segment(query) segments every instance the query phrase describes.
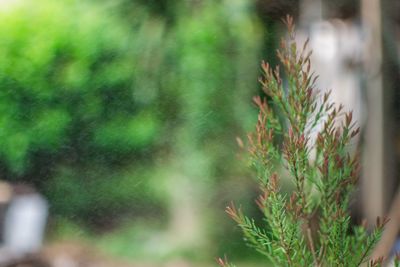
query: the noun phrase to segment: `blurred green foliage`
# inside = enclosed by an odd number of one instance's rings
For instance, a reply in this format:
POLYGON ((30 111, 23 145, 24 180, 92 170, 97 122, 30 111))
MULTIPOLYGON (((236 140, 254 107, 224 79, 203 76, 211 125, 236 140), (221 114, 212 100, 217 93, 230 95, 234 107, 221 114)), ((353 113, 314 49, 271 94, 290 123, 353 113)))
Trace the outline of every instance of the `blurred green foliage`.
MULTIPOLYGON (((203 224, 212 224, 217 220, 222 221, 220 229, 228 226, 223 213, 224 200, 236 198, 224 188, 228 178, 243 174, 238 163, 235 137, 248 131, 253 124, 255 113, 250 104, 251 96, 257 92, 258 63, 261 57, 262 30, 256 18, 253 1, 242 0, 216 1, 210 0, 181 2, 170 0, 156 1, 124 0, 118 1, 26 0, 12 8, 0 9, 0 126, 0 169, 2 177, 9 180, 33 182, 49 198, 54 215, 92 226, 117 224, 120 216, 153 216, 159 218, 167 225, 173 205, 174 192, 170 188, 179 188, 179 181, 170 178, 178 173, 191 187, 189 194, 183 186, 180 194, 194 199, 203 224), (215 210, 208 208, 216 201, 215 210)), ((209 235, 222 238, 224 233, 206 226, 209 235)), ((230 239, 226 237, 212 244, 223 245, 225 253, 230 239)), ((237 178, 239 187, 248 184, 237 178)), ((211 246, 209 250, 219 249, 211 246)))
POLYGON ((163 129, 163 115, 157 108, 158 88, 152 76, 156 71, 161 56, 158 48, 163 32, 163 25, 154 21, 148 23, 143 9, 131 25, 121 21, 116 13, 107 12, 106 6, 74 1, 42 1, 27 1, 12 8, 1 10, 0 31, 0 89, 0 156, 2 176, 7 179, 33 182, 47 192, 56 213, 90 217, 101 211, 113 210, 115 204, 138 192, 149 192, 137 185, 137 174, 130 175, 131 183, 124 170, 127 163, 136 164, 142 169, 146 164, 149 153, 155 149, 163 129), (132 189, 120 192, 115 190, 122 181, 127 182, 125 186, 132 189), (124 192, 128 195, 119 199, 124 192), (116 199, 109 199, 111 194, 116 199), (101 191, 102 197, 97 196, 101 191))

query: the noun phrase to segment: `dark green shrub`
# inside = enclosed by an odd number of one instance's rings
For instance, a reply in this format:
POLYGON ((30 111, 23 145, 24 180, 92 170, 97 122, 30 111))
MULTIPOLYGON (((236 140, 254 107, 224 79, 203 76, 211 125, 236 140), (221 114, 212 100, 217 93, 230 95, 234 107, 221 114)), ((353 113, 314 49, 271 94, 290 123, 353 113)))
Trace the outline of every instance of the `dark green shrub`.
MULTIPOLYGON (((70 186, 86 191, 84 181, 91 180, 90 192, 79 194, 83 199, 71 207, 78 210, 95 204, 97 209, 107 208, 106 198, 102 201, 97 201, 93 194, 98 185, 110 181, 110 188, 119 178, 116 174, 128 164, 148 165, 148 155, 158 144, 158 139, 162 132, 162 116, 155 104, 159 97, 157 81, 157 66, 162 59, 160 44, 164 30, 162 21, 146 19, 146 11, 137 7, 137 16, 130 25, 118 19, 118 14, 109 12, 105 5, 76 1, 41 1, 23 1, 1 11, 0 28, 0 110, 0 164, 2 177, 11 180, 21 180, 35 183, 50 196, 56 210, 70 214, 62 203, 70 186), (58 194, 51 193, 52 187, 59 189, 65 186, 58 194), (49 182, 55 176, 60 183, 49 182), (72 175, 64 175, 67 168, 72 175)), ((111 188, 103 194, 114 194, 111 188)), ((139 190, 132 187, 130 194, 139 190)))

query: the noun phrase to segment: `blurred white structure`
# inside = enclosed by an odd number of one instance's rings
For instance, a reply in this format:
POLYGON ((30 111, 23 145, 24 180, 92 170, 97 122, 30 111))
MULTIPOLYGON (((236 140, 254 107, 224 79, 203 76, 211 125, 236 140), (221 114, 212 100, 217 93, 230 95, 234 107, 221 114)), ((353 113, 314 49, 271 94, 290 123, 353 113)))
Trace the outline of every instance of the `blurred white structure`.
POLYGON ((360 68, 364 49, 364 45, 361 28, 351 22, 347 22, 342 20, 332 20, 330 21, 323 21, 315 23, 310 27, 310 46, 313 51, 312 60, 314 68, 320 78, 317 81, 317 87, 323 91, 332 90, 331 97, 336 104, 343 104, 346 111, 353 110, 353 117, 360 125, 364 120, 363 114, 365 110, 361 88, 360 68))
POLYGON ((5 217, 4 232, 4 246, 15 255, 19 257, 27 254, 39 252, 42 245, 48 212, 47 202, 43 197, 38 194, 28 194, 26 195, 16 196, 11 202, 5 217))
POLYGON ((1 186, 0 195, 0 199, 5 200, 2 204, 2 236, 3 238, 0 249, 0 264, 10 261, 14 261, 39 252, 42 246, 48 215, 48 205, 46 200, 38 193, 34 191, 31 187, 23 185, 10 186, 7 192, 6 186, 1 186), (7 198, 2 197, 7 195, 7 198))
MULTIPOLYGON (((362 126, 366 118, 366 111, 362 89, 361 80, 361 73, 364 45, 364 40, 361 27, 350 21, 336 19, 332 20, 318 20, 312 23, 308 21, 297 33, 297 40, 300 48, 309 37, 309 49, 313 51, 311 58, 312 64, 312 69, 319 77, 316 82, 316 88, 323 94, 331 90, 331 100, 337 107, 342 103, 344 107, 344 112, 353 111, 353 120, 357 122, 358 126, 362 126)), ((323 120, 317 127, 318 131, 323 128, 323 120)), ((317 130, 311 134, 312 139, 316 138, 317 130)), ((353 144, 355 149, 358 141, 353 144)))

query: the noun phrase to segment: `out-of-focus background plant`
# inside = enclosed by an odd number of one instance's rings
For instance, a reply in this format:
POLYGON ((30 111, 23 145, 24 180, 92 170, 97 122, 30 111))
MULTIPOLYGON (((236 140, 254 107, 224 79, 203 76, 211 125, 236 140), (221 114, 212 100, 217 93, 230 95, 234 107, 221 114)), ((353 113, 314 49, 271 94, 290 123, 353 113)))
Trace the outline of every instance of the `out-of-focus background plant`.
POLYGON ((231 239, 226 237, 222 210, 225 203, 219 196, 245 195, 247 184, 240 176, 243 172, 238 162, 235 136, 244 133, 254 119, 254 111, 248 101, 257 89, 258 66, 264 31, 256 17, 254 5, 247 1, 206 1, 178 3, 173 1, 150 2, 146 1, 41 1, 3 1, 0 6, 0 94, 0 165, 1 177, 6 180, 33 184, 48 199, 50 206, 49 239, 55 241, 62 239, 85 240, 113 256, 145 259, 160 259, 183 257, 210 261, 231 239))
MULTIPOLYGON (((191 262, 204 266, 212 265, 214 257, 228 253, 232 259, 256 261, 252 252, 242 245, 239 232, 222 212, 229 200, 250 204, 257 190, 235 140, 251 130, 256 120, 256 110, 251 104, 252 95, 261 94, 257 81, 260 74, 259 62, 275 53, 276 43, 281 34, 279 19, 289 12, 304 23, 303 27, 309 30, 302 10, 308 1, 204 0, 150 0, 82 0, 2 0, 0 7, 0 178, 9 182, 31 184, 49 201, 50 213, 44 249, 50 258, 61 250, 70 251, 70 259, 75 261, 89 249, 113 259, 120 259, 158 266, 185 266, 191 262)), ((357 1, 339 1, 335 6, 325 3, 328 19, 341 14, 341 19, 357 18, 359 13, 357 1)), ((249 207, 243 207, 257 218, 258 214, 249 207)), ((357 61, 348 61, 349 66, 357 65, 357 61)))

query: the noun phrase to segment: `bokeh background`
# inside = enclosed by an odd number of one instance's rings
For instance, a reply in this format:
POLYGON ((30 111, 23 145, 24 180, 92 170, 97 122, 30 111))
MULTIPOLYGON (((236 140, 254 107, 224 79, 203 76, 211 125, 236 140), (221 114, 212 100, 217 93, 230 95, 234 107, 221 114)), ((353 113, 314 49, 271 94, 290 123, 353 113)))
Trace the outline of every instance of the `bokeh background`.
MULTIPOLYGON (((365 138, 359 143, 378 154, 364 158, 366 162, 380 162, 372 172, 379 175, 378 186, 373 187, 375 198, 355 206, 355 213, 361 217, 385 212, 396 187, 397 150, 396 145, 398 108, 399 18, 395 1, 239 0, 25 0, 0 0, 0 179, 11 182, 33 185, 48 201, 50 210, 43 252, 50 259, 58 259, 59 266, 214 266, 214 258, 225 255, 244 266, 255 266, 259 260, 253 251, 244 246, 239 231, 224 213, 224 208, 231 199, 243 204, 248 213, 258 216, 253 200, 257 189, 243 151, 237 146, 236 136, 244 137, 253 128, 257 112, 251 103, 252 96, 261 93, 257 80, 260 73, 259 65, 262 59, 276 64, 274 56, 279 39, 286 32, 280 19, 291 13, 299 24, 299 36, 316 35, 317 59, 316 71, 325 72, 325 78, 333 75, 323 66, 332 57, 331 36, 340 25, 351 26, 356 32, 346 32, 351 37, 358 36, 345 59, 338 66, 340 73, 352 73, 352 80, 345 84, 336 84, 322 77, 321 86, 335 86, 356 92, 345 97, 349 107, 357 109, 359 119, 365 126, 365 138), (376 78, 381 87, 367 88, 376 78), (378 2, 380 14, 375 14, 374 2, 378 2), (312 23, 322 21, 330 24, 323 24, 315 28, 312 23), (363 53, 374 47, 374 54, 363 53)), ((348 43, 344 42, 333 51, 340 54, 348 43)))

